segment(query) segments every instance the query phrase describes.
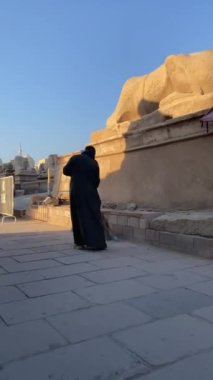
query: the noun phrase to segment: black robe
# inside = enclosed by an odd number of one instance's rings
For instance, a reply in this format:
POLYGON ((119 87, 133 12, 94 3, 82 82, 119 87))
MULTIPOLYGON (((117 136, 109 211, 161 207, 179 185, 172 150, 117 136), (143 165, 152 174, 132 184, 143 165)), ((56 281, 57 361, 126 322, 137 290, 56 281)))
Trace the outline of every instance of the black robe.
POLYGON ((99 167, 97 161, 96 161, 83 153, 72 157, 63 168, 63 174, 71 177, 70 188, 70 195, 71 215, 74 239, 75 244, 82 246, 86 245, 88 247, 99 250, 106 248, 105 236, 101 218, 101 201, 97 189, 100 183, 99 174, 99 167))

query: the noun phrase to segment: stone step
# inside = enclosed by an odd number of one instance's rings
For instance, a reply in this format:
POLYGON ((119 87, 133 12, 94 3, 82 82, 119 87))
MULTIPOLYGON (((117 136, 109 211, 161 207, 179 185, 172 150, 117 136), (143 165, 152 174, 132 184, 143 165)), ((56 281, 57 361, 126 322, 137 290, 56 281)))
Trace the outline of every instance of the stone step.
MULTIPOLYGON (((164 213, 156 211, 138 210, 134 211, 110 209, 103 209, 102 212, 110 230, 114 236, 137 242, 145 242, 183 252, 198 256, 213 258, 213 211, 209 210, 204 211, 191 211, 169 212, 164 213)), ((33 207, 27 211, 27 215, 34 219, 42 220, 51 224, 58 225, 71 228, 70 213, 70 208, 68 205, 55 207, 53 206, 40 205, 37 207, 33 207)))

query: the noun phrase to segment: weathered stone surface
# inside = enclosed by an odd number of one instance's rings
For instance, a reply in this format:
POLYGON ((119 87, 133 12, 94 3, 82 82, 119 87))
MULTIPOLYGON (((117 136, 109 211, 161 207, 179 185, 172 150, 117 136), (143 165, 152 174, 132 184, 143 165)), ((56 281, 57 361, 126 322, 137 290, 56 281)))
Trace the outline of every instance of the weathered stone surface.
POLYGON ((86 252, 86 250, 83 254, 79 253, 74 255, 68 255, 65 257, 58 258, 57 261, 59 262, 67 265, 80 263, 82 262, 86 263, 92 261, 92 260, 101 259, 103 258, 101 254, 97 252, 98 253, 92 252, 86 252))
POLYGON ((143 269, 149 273, 156 274, 168 274, 175 273, 180 270, 188 269, 193 268, 196 264, 198 265, 202 265, 202 261, 198 261, 200 260, 198 259, 197 263, 192 261, 191 259, 190 261, 191 257, 186 257, 184 261, 183 261, 178 258, 170 260, 158 261, 157 265, 156 266, 156 262, 153 262, 143 263, 143 269))
MULTIPOLYGON (((26 357, 31 355, 37 353, 47 350, 51 347, 59 347, 65 345, 66 343, 65 339, 56 332, 47 322, 43 321, 36 321, 18 325, 9 327, 2 327, 0 331, 1 337, 1 341, 5 343, 0 345, 0 362, 1 364, 17 359, 26 357)), ((0 379, 1 377, 1 371, 0 373, 0 379)))
POLYGON ((194 356, 180 361, 171 365, 165 367, 161 369, 157 370, 146 376, 139 377, 137 380, 187 380, 191 379, 195 380, 199 380, 203 379, 208 380, 212 380, 213 376, 213 368, 212 364, 213 358, 213 353, 209 352, 200 354, 194 356))
POLYGON ((160 244, 167 246, 171 246, 171 247, 173 246, 174 248, 175 244, 175 234, 170 233, 168 232, 164 232, 160 231, 159 234, 159 240, 160 244))
POLYGON ((107 257, 107 258, 100 260, 92 261, 91 263, 102 269, 107 268, 125 267, 126 266, 142 267, 143 265, 143 261, 137 258, 121 257, 115 257, 117 258, 111 257, 112 258, 107 257))
POLYGON ((2 327, 6 327, 6 325, 0 317, 0 329, 2 327))
POLYGON ((12 363, 0 372, 1 378, 11 380, 17 379, 28 380, 45 380, 49 379, 54 380, 69 380, 67 379, 91 380, 104 378, 113 379, 120 375, 125 374, 128 368, 136 367, 140 365, 140 368, 146 369, 138 358, 106 337, 98 338, 88 342, 82 342, 82 343, 55 350, 52 352, 36 356, 17 363, 12 363))
MULTIPOLYGON (((154 318, 166 318, 176 316, 174 315, 189 313, 192 311, 205 306, 213 305, 213 297, 209 297, 183 288, 176 289, 166 290, 162 292, 159 291, 149 295, 150 296, 145 295, 136 299, 129 301, 129 304, 133 306, 154 318)), ((143 279, 139 281, 143 284, 143 279)), ((148 286, 148 284, 144 283, 148 286)))
POLYGON ((20 300, 24 298, 25 298, 24 294, 19 290, 16 288, 12 286, 6 286, 4 287, 0 287, 0 304, 5 303, 11 302, 16 300, 20 300))
POLYGON ((127 331, 115 334, 114 337, 120 342, 141 356, 148 362, 153 365, 161 365, 172 362, 177 360, 203 351, 213 347, 213 331, 212 327, 209 323, 187 315, 181 315, 179 316, 150 323, 140 327, 132 328, 127 331))
POLYGON ((16 261, 21 263, 25 262, 36 261, 40 260, 51 259, 59 257, 63 257, 64 255, 63 253, 59 252, 44 252, 40 253, 26 254, 19 256, 16 255, 15 258, 16 261))
POLYGON ((145 233, 146 240, 149 241, 158 243, 159 241, 159 231, 156 231, 151 229, 147 229, 145 233))
POLYGON ((212 73, 213 63, 213 50, 208 50, 197 53, 184 55, 185 54, 169 56, 161 66, 151 73, 141 77, 135 77, 128 80, 123 87, 118 103, 114 112, 107 120, 107 129, 116 129, 120 124, 133 121, 144 117, 145 126, 151 125, 164 120, 168 117, 175 117, 183 115, 212 107, 213 97, 213 77, 212 73))
POLYGON ((173 289, 177 288, 204 281, 206 281, 206 277, 199 275, 196 274, 189 271, 178 271, 174 273, 172 273, 151 275, 142 278, 143 283, 149 286, 151 286, 155 288, 164 290, 173 289))
POLYGON ((81 262, 79 263, 72 263, 75 265, 63 265, 59 267, 53 268, 50 268, 39 271, 43 279, 49 279, 54 278, 67 276, 75 274, 85 273, 96 270, 97 269, 96 266, 90 264, 85 262, 81 262))
POLYGON ((8 233, 0 234, 0 241, 8 249, 0 252, 12 257, 8 264, 15 263, 15 255, 23 257, 34 252, 38 263, 44 261, 37 256, 38 252, 58 252, 66 256, 52 260, 61 260, 60 266, 45 268, 24 267, 24 272, 0 274, 0 293, 6 289, 21 289, 36 297, 14 300, 0 305, 0 355, 4 363, 0 369, 0 380, 20 380, 75 379, 88 380, 101 379, 118 380, 137 379, 158 380, 203 379, 212 380, 212 342, 213 302, 212 291, 213 269, 212 261, 194 257, 144 243, 140 244, 124 241, 109 241, 107 251, 94 253, 85 251, 80 253, 70 245, 68 250, 66 244, 71 243, 71 234, 57 227, 56 232, 53 226, 29 220, 25 223, 7 224, 8 233), (147 360, 152 364, 167 364, 160 368, 147 364, 147 360), (31 246, 31 252, 20 247, 26 244, 31 246), (74 289, 75 286, 85 286, 85 289, 74 289), (75 262, 75 258, 80 258, 80 262, 75 262), (44 281, 44 277, 53 279, 44 281), (187 286, 195 289, 186 290, 187 286), (70 287, 75 290, 65 290, 70 287), (51 234, 48 229, 54 230, 51 234))
POLYGON ((150 228, 156 230, 171 232, 182 234, 189 234, 194 235, 209 236, 213 237, 213 212, 210 210, 203 211, 186 211, 165 213, 165 214, 151 220, 150 223, 150 228))
POLYGON ((142 265, 139 267, 127 266, 119 268, 113 268, 102 270, 96 270, 95 272, 85 273, 82 276, 96 283, 106 283, 115 281, 119 281, 125 279, 133 278, 143 276, 148 274, 144 271, 142 265))
POLYGON ((211 281, 206 281, 201 283, 191 284, 193 285, 188 285, 187 288, 206 295, 213 296, 213 278, 211 281))
POLYGON ((208 306, 210 307, 205 307, 198 310, 195 310, 193 313, 193 315, 198 316, 202 318, 207 320, 208 321, 213 323, 213 306, 208 306))
POLYGON ((130 279, 132 280, 121 281, 108 284, 97 285, 82 289, 77 289, 75 292, 91 302, 99 304, 105 304, 141 296, 147 294, 149 294, 155 291, 154 289, 145 285, 142 286, 138 281, 130 279))
POLYGON ((82 310, 48 318, 48 321, 64 336, 72 343, 74 343, 86 340, 109 333, 140 324, 147 323, 150 319, 150 317, 139 311, 135 311, 131 306, 119 304, 107 305, 94 307, 84 310, 82 310))
POLYGON ((4 286, 13 285, 21 283, 29 282, 43 279, 43 276, 38 272, 40 271, 28 271, 30 272, 24 271, 26 272, 15 273, 11 273, 5 274, 0 276, 0 286, 4 286))
POLYGON ((3 268, 4 268, 9 272, 21 272, 30 270, 34 270, 43 268, 54 267, 61 265, 55 261, 50 259, 28 262, 19 263, 15 261, 11 258, 2 258, 1 260, 0 258, 0 262, 3 268))
POLYGON ((18 285, 18 286, 27 296, 32 297, 36 297, 50 294, 63 292, 80 288, 82 287, 92 285, 90 284, 92 283, 85 279, 78 277, 75 274, 74 276, 70 276, 62 277, 40 281, 18 285))
POLYGON ((70 292, 65 292, 67 293, 49 295, 47 296, 39 297, 35 299, 26 299, 18 302, 14 302, 9 304, 0 305, 0 315, 4 320, 9 325, 20 323, 28 321, 46 317, 46 316, 55 315, 67 312, 73 310, 88 306, 88 302, 87 302, 76 295, 70 292))
POLYGON ((133 240, 135 240, 137 242, 144 242, 145 240, 145 229, 139 228, 134 228, 133 233, 133 240))
POLYGON ((213 278, 213 266, 212 261, 207 261, 208 263, 208 265, 198 266, 195 267, 190 269, 190 271, 199 275, 206 277, 206 282, 209 279, 213 278))

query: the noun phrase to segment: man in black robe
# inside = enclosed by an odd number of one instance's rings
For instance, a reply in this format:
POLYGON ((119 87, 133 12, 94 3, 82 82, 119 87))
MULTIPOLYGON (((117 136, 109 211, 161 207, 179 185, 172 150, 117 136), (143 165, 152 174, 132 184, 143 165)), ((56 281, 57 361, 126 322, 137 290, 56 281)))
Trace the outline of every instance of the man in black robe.
POLYGON ((101 209, 101 201, 97 189, 100 183, 99 172, 99 167, 97 162, 95 159, 95 148, 92 146, 87 146, 82 153, 71 157, 63 169, 63 174, 71 177, 70 188, 70 196, 71 214, 73 233, 75 245, 80 248, 96 250, 102 250, 106 248, 104 229, 102 223, 100 207, 101 209))

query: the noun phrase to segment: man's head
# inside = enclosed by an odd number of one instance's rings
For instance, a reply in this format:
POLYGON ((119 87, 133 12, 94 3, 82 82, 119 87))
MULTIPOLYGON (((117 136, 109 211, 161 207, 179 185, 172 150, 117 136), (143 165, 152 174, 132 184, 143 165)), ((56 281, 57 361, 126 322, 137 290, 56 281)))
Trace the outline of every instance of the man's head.
POLYGON ((87 147, 86 145, 84 152, 82 152, 90 157, 90 158, 95 159, 96 150, 95 149, 92 145, 88 145, 87 147))

